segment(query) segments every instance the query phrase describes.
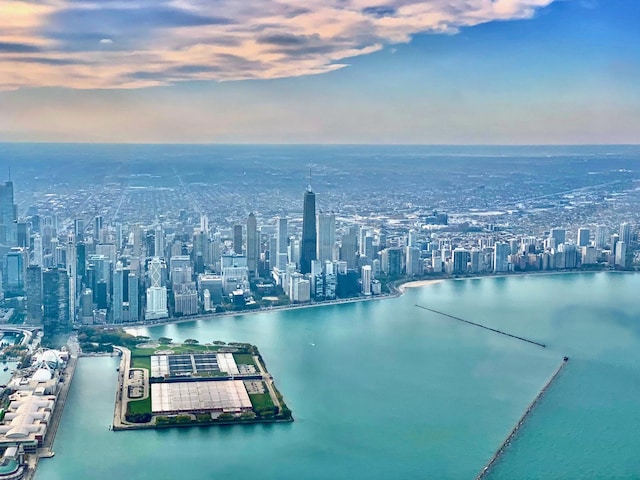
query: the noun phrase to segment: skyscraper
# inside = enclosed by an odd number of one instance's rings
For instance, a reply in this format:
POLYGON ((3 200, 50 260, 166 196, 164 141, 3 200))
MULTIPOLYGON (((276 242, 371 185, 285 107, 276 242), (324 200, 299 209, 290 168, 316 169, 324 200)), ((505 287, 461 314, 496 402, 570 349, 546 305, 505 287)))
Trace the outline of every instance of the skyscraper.
POLYGON ((620 225, 619 232, 620 241, 625 243, 627 246, 631 243, 632 239, 632 225, 629 223, 625 222, 620 225))
POLYGON ((113 286, 112 309, 112 313, 113 323, 123 323, 123 301, 124 279, 125 281, 123 266, 121 262, 117 262, 117 264, 113 274, 113 286))
POLYGON ((243 229, 242 225, 234 225, 233 230, 233 248, 234 252, 238 255, 242 255, 243 251, 243 229))
POLYGON ((566 233, 565 229, 557 228, 552 228, 550 232, 550 238, 556 239, 555 240, 555 244, 556 248, 559 244, 565 243, 566 237, 566 233))
POLYGON ((7 246, 17 246, 17 207, 14 202, 13 189, 13 183, 10 181, 6 181, 4 185, 0 185, 0 245, 7 246))
POLYGON ((164 231, 161 225, 157 225, 155 229, 154 242, 154 247, 155 255, 164 258, 165 256, 164 249, 165 251, 165 238, 164 231))
POLYGON ((351 269, 356 267, 357 259, 356 255, 357 253, 357 239, 358 241, 357 227, 351 227, 347 233, 343 235, 341 241, 340 256, 340 260, 347 262, 347 266, 351 269))
POLYGON ((277 222, 277 230, 276 234, 277 244, 277 248, 273 258, 276 258, 278 253, 287 254, 288 232, 288 222, 287 218, 278 217, 277 222))
POLYGON ((311 269, 311 261, 316 259, 316 221, 315 194, 309 185, 304 195, 303 208, 303 216, 302 239, 300 255, 300 273, 310 273, 311 269))
POLYGON ((579 228, 578 231, 577 246, 580 247, 588 246, 589 244, 590 232, 588 228, 579 228))
POLYGON ((68 301, 69 297, 69 293, 67 272, 63 269, 49 269, 42 272, 43 294, 43 324, 46 336, 52 333, 68 331, 69 326, 69 306, 68 301))
POLYGON ((333 261, 333 251, 336 239, 335 238, 335 214, 332 213, 328 214, 320 213, 317 217, 317 254, 316 258, 323 264, 327 261, 333 261))
POLYGON ((43 305, 42 276, 42 271, 40 266, 32 265, 27 268, 26 286, 27 302, 27 324, 32 325, 41 325, 43 316, 42 309, 43 305))
POLYGON ((2 284, 3 286, 5 297, 10 297, 23 296, 25 293, 25 282, 27 262, 26 259, 26 254, 24 250, 16 247, 11 249, 4 257, 4 263, 2 284))
POLYGON ((139 281, 137 275, 131 272, 128 276, 128 287, 129 309, 129 322, 139 322, 139 281))
POLYGON ((603 249, 607 242, 607 238, 609 234, 609 230, 606 226, 602 225, 598 225, 596 228, 595 237, 595 247, 599 249, 603 249))
POLYGON ((257 223, 255 215, 251 212, 248 217, 247 222, 247 244, 246 248, 247 264, 249 274, 249 278, 255 278, 257 274, 257 270, 259 250, 259 240, 257 228, 257 223))
POLYGON ((493 268, 494 272, 501 272, 508 271, 509 267, 508 257, 510 253, 510 247, 508 244, 501 242, 496 242, 494 246, 494 255, 493 262, 494 260, 493 268))

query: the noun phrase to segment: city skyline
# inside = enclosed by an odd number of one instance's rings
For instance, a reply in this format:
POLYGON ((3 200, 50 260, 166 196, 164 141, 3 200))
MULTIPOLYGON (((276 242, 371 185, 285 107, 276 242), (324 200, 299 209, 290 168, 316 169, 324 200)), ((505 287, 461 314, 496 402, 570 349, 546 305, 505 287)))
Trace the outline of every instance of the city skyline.
POLYGON ((499 2, 422 2, 375 4, 368 2, 307 5, 304 10, 265 1, 262 14, 247 13, 222 2, 214 12, 196 2, 150 5, 136 1, 123 8, 114 2, 66 2, 62 0, 39 5, 15 0, 0 8, 0 101, 4 107, 0 125, 0 141, 236 143, 352 143, 523 144, 635 143, 640 127, 637 3, 629 0, 599 1, 504 0, 499 2), (82 28, 70 28, 82 19, 82 28))

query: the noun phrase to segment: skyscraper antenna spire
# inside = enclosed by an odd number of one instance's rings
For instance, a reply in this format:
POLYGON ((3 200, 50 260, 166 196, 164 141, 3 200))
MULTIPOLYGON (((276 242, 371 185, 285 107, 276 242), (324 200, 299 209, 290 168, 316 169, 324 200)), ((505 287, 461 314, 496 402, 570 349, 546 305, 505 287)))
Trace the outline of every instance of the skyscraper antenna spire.
POLYGON ((309 169, 308 186, 308 190, 311 191, 312 191, 311 184, 312 173, 312 169, 311 165, 309 165, 309 169))

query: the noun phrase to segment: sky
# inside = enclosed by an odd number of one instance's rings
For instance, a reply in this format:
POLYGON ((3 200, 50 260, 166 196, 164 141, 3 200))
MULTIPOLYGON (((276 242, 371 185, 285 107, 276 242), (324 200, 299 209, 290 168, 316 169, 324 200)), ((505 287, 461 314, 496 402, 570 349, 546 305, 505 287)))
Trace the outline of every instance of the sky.
POLYGON ((36 142, 235 143, 468 144, 607 144, 640 142, 640 0, 271 0, 1 0, 0 5, 0 141, 36 142))

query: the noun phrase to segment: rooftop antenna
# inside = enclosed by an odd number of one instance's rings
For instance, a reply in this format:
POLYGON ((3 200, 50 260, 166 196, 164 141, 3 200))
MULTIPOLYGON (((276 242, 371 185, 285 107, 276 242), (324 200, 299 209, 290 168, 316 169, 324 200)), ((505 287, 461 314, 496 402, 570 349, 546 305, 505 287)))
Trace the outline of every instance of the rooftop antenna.
POLYGON ((11 182, 11 168, 9 164, 8 169, 8 181, 11 182))
POLYGON ((312 168, 310 163, 309 168, 309 178, 308 187, 308 191, 312 191, 311 184, 312 172, 312 168))

